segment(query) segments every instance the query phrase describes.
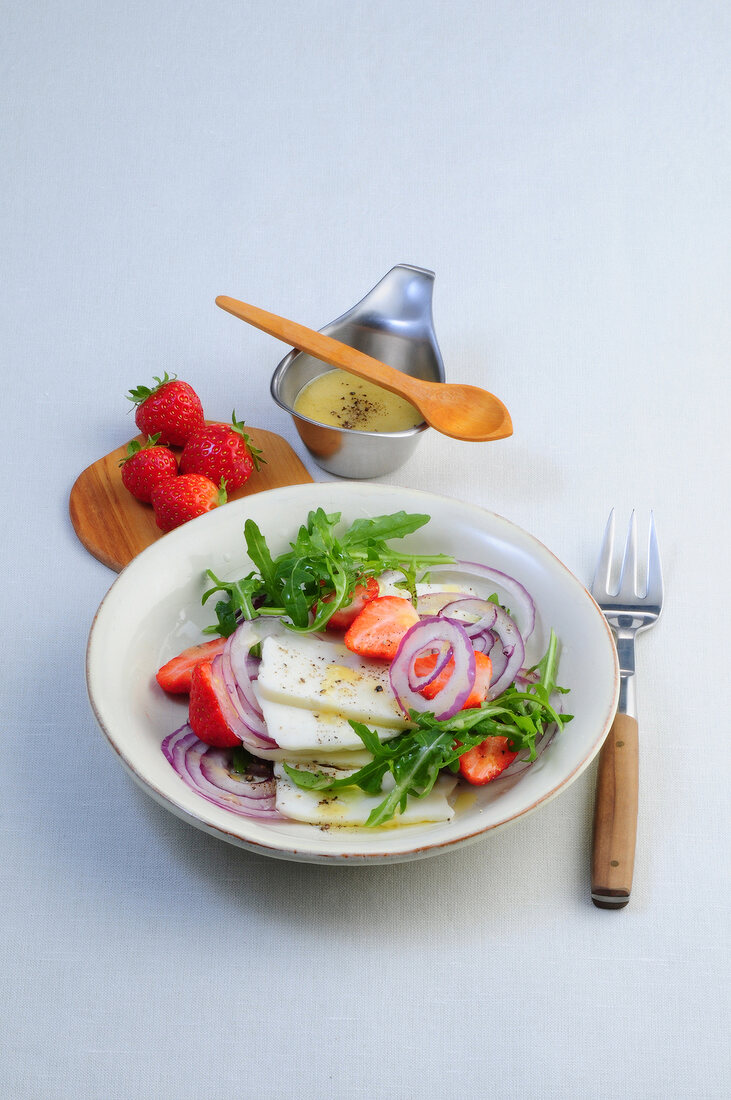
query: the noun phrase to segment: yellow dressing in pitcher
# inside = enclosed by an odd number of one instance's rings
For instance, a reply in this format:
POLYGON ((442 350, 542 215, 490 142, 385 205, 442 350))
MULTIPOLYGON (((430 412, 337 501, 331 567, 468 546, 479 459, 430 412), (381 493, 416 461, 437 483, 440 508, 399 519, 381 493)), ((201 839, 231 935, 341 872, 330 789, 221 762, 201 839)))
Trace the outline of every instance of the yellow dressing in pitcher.
POLYGON ((293 411, 322 424, 370 432, 394 432, 407 430, 424 422, 420 412, 406 400, 370 382, 362 380, 342 370, 335 369, 317 376, 304 386, 296 398, 293 411))

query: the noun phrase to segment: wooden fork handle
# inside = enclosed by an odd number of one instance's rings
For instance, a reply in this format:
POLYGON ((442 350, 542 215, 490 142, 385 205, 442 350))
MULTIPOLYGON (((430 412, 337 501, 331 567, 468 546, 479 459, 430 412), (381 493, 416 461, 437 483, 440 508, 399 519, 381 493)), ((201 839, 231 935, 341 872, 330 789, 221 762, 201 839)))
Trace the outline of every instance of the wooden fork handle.
POLYGON ((592 900, 598 908, 615 909, 625 906, 629 901, 633 878, 638 806, 638 725, 634 717, 618 713, 600 753, 594 816, 591 885, 592 900))

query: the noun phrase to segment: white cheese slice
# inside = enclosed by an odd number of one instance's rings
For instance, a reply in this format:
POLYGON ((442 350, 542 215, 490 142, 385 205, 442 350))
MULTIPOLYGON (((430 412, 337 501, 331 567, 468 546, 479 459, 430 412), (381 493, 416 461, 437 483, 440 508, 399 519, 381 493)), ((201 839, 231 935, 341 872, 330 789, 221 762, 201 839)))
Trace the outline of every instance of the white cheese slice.
POLYGON ((312 764, 318 767, 331 767, 348 770, 353 770, 361 767, 370 762, 374 758, 362 746, 360 750, 331 751, 327 749, 306 750, 302 752, 296 752, 292 750, 274 749, 257 749, 256 756, 262 759, 274 762, 285 760, 293 764, 312 764))
MULTIPOLYGON (((484 596, 470 584, 466 583, 445 582, 441 583, 436 583, 417 583, 416 587, 417 597, 437 593, 454 594, 456 599, 465 594, 484 596)), ((402 574, 390 573, 378 578, 379 596, 395 596, 403 599, 409 595, 405 589, 397 586, 396 582, 403 579, 402 574)), ((458 571, 456 565, 454 571, 458 571)))
MULTIPOLYGON (((394 786, 390 774, 384 778, 384 792, 377 795, 369 795, 356 787, 340 789, 336 792, 303 790, 295 785, 280 764, 274 764, 276 782, 276 806, 280 813, 293 820, 323 826, 363 826, 372 810, 383 801, 386 791, 394 786)), ((423 822, 450 821, 456 812, 447 800, 457 783, 456 776, 440 776, 431 792, 423 798, 410 798, 403 813, 398 812, 393 820, 384 827, 392 827, 423 822)), ((326 773, 340 776, 348 773, 322 767, 326 773)))
MULTIPOLYGON (((343 715, 323 710, 312 710, 279 702, 274 702, 264 696, 260 690, 257 694, 269 736, 275 740, 281 749, 301 753, 318 750, 332 752, 363 750, 363 743, 343 715)), ((369 728, 375 731, 381 741, 396 737, 401 729, 376 726, 369 722, 369 728)))
POLYGON ((262 707, 266 701, 304 708, 321 715, 325 712, 334 713, 343 718, 394 729, 404 729, 404 717, 391 688, 387 665, 361 657, 342 645, 308 637, 295 635, 284 638, 273 636, 265 638, 262 644, 262 659, 258 670, 257 691, 262 707))

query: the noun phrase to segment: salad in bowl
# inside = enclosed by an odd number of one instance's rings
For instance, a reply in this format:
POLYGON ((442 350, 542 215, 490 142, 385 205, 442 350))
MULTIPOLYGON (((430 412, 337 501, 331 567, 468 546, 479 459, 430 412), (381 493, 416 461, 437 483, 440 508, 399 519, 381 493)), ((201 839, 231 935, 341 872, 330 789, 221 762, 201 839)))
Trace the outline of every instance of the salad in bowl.
POLYGON ((248 517, 243 532, 252 571, 230 582, 207 570, 211 583, 201 602, 215 602, 217 622, 206 629, 218 637, 186 649, 157 670, 157 683, 168 693, 189 695, 189 721, 163 739, 162 751, 180 778, 211 803, 240 815, 267 820, 290 819, 324 827, 396 827, 422 822, 451 820, 455 811, 450 797, 461 783, 480 787, 529 767, 569 719, 558 702, 559 639, 551 629, 547 649, 535 666, 525 665, 526 644, 535 626, 535 605, 529 592, 515 578, 482 563, 459 561, 446 554, 406 553, 394 544, 429 524, 428 514, 404 512, 357 519, 346 527, 339 512, 312 509, 285 551, 274 557, 258 524, 248 517))
POLYGON ((579 775, 599 749, 613 718, 618 690, 617 658, 607 625, 588 592, 540 542, 508 521, 479 508, 418 491, 358 483, 289 486, 231 503, 174 531, 145 550, 121 573, 97 611, 87 650, 87 684, 96 719, 124 765, 149 794, 186 821, 230 842, 264 854, 313 862, 376 862, 420 858, 479 838, 547 802, 579 775))

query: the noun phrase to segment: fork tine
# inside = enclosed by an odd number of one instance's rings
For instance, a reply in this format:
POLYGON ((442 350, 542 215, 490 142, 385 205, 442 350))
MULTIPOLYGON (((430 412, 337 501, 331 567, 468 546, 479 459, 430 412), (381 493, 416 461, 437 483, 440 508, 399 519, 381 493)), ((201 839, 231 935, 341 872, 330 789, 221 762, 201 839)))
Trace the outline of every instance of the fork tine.
POLYGON ((633 508, 631 516, 626 539, 617 595, 621 599, 627 601, 638 595, 637 576, 637 547, 636 514, 633 508))
POLYGON ((609 588, 613 555, 615 519, 615 510, 613 507, 610 512, 606 526, 592 585, 592 593, 598 601, 609 594, 609 588))
POLYGON ((645 598, 660 609, 663 601, 663 583, 662 568, 653 512, 651 512, 648 545, 647 581, 645 598))

